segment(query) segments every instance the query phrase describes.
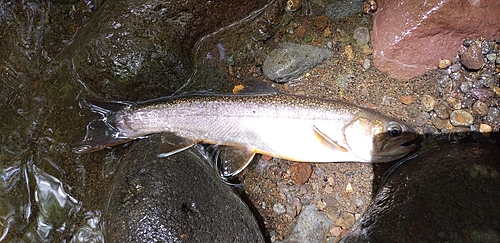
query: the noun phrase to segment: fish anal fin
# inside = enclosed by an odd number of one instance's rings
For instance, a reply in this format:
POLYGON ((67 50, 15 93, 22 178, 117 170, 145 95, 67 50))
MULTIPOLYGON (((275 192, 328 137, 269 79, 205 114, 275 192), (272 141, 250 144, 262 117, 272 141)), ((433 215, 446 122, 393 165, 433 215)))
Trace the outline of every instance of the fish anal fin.
POLYGON ((218 168, 222 176, 226 177, 230 177, 235 175, 239 173, 248 166, 248 165, 254 158, 256 153, 252 150, 245 148, 241 147, 225 146, 218 146, 216 150, 215 157, 215 161, 218 168))
POLYGON ((179 136, 174 133, 164 133, 161 140, 162 142, 160 149, 160 154, 159 152, 158 157, 166 157, 176 153, 187 149, 200 142, 194 139, 179 136))
POLYGON ((329 146, 329 147, 333 147, 342 151, 343 152, 348 152, 348 149, 347 149, 339 144, 340 143, 336 141, 331 138, 321 131, 315 126, 313 125, 312 127, 315 134, 321 142, 329 146))

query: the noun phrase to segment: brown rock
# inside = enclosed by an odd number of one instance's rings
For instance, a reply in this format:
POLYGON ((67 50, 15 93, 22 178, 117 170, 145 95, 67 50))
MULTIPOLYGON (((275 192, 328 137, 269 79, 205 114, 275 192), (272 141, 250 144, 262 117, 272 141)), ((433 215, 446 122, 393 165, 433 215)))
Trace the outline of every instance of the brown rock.
POLYGON ((329 20, 327 16, 322 15, 315 19, 314 24, 314 25, 318 30, 323 31, 328 25, 329 20))
POLYGON ((428 70, 433 69, 440 59, 454 60, 458 52, 464 38, 475 38, 482 36, 488 39, 493 39, 500 36, 500 26, 498 22, 498 13, 500 13, 500 0, 468 0, 451 0, 447 1, 435 0, 378 0, 379 9, 375 14, 371 38, 374 50, 374 66, 380 70, 388 72, 392 76, 398 78, 408 78, 422 74, 428 70))
POLYGON ((413 103, 415 99, 414 97, 410 95, 405 95, 407 96, 400 96, 399 98, 400 102, 401 102, 406 105, 409 105, 413 103))
POLYGON ((291 168, 291 176, 294 182, 297 186, 300 186, 304 184, 310 177, 312 173, 312 168, 310 163, 294 163, 291 168))
POLYGON ((484 64, 484 60, 483 56, 481 52, 481 47, 475 44, 472 44, 472 45, 465 49, 464 53, 461 56, 461 62, 464 67, 471 70, 477 70, 481 69, 484 64))

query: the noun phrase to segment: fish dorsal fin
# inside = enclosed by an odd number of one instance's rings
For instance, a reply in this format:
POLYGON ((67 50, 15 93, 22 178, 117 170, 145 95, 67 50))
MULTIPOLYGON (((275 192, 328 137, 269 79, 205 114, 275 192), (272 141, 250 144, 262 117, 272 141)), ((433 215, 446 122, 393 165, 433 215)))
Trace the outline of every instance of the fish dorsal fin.
POLYGON ((177 136, 176 134, 166 132, 162 137, 162 143, 160 148, 160 152, 157 157, 166 157, 176 153, 187 149, 200 142, 193 139, 177 136))
POLYGON ((241 147, 223 146, 217 146, 214 156, 215 163, 220 172, 221 176, 225 177, 229 177, 234 176, 239 173, 248 166, 248 165, 253 159, 256 153, 246 148, 241 147))
POLYGON ((251 78, 245 80, 241 82, 241 84, 234 86, 232 93, 238 95, 275 95, 279 93, 279 91, 274 88, 269 84, 259 79, 255 78, 251 78))
POLYGON ((329 147, 333 147, 342 151, 343 152, 348 152, 348 150, 344 147, 340 145, 338 141, 333 140, 332 138, 328 136, 324 133, 320 131, 317 127, 313 125, 312 128, 316 135, 321 141, 323 143, 327 145, 329 145, 329 147))

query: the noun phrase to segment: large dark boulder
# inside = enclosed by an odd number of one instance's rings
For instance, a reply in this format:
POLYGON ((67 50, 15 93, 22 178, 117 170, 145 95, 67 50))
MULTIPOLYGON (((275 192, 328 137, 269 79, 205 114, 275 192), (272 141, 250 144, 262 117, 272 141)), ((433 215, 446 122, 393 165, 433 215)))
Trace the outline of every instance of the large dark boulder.
POLYGON ((265 242, 254 217, 247 206, 217 174, 215 169, 209 166, 197 149, 191 149, 163 158, 157 157, 160 140, 158 134, 147 139, 136 141, 121 161, 121 167, 118 172, 110 197, 105 216, 105 242, 265 242))
POLYGON ((485 144, 455 144, 439 146, 407 162, 391 174, 385 184, 381 188, 369 208, 359 220, 344 239, 343 243, 352 242, 500 242, 500 146, 485 144))

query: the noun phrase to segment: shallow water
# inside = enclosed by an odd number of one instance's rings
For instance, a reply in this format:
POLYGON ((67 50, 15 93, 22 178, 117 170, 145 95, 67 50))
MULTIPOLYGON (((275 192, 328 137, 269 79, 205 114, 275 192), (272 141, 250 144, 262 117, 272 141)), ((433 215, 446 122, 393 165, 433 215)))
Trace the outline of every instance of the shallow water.
MULTIPOLYGON (((50 1, 44 2, 0 2, 1 45, 0 50, 2 72, 0 78, 0 115, 2 123, 0 130, 0 162, 1 166, 0 181, 0 241, 10 242, 19 239, 28 242, 70 241, 72 235, 79 230, 76 226, 86 218, 98 220, 100 212, 82 208, 82 201, 77 188, 85 179, 85 168, 78 158, 70 153, 68 141, 74 135, 71 126, 75 123, 71 117, 78 118, 78 97, 85 89, 73 80, 59 75, 58 68, 50 65, 53 56, 64 43, 60 40, 55 43, 51 43, 56 25, 50 23, 50 15, 62 10, 60 6, 54 7, 50 1)), ((97 224, 86 224, 92 229, 98 228, 97 224)), ((76 238, 72 241, 78 242, 76 238)))

